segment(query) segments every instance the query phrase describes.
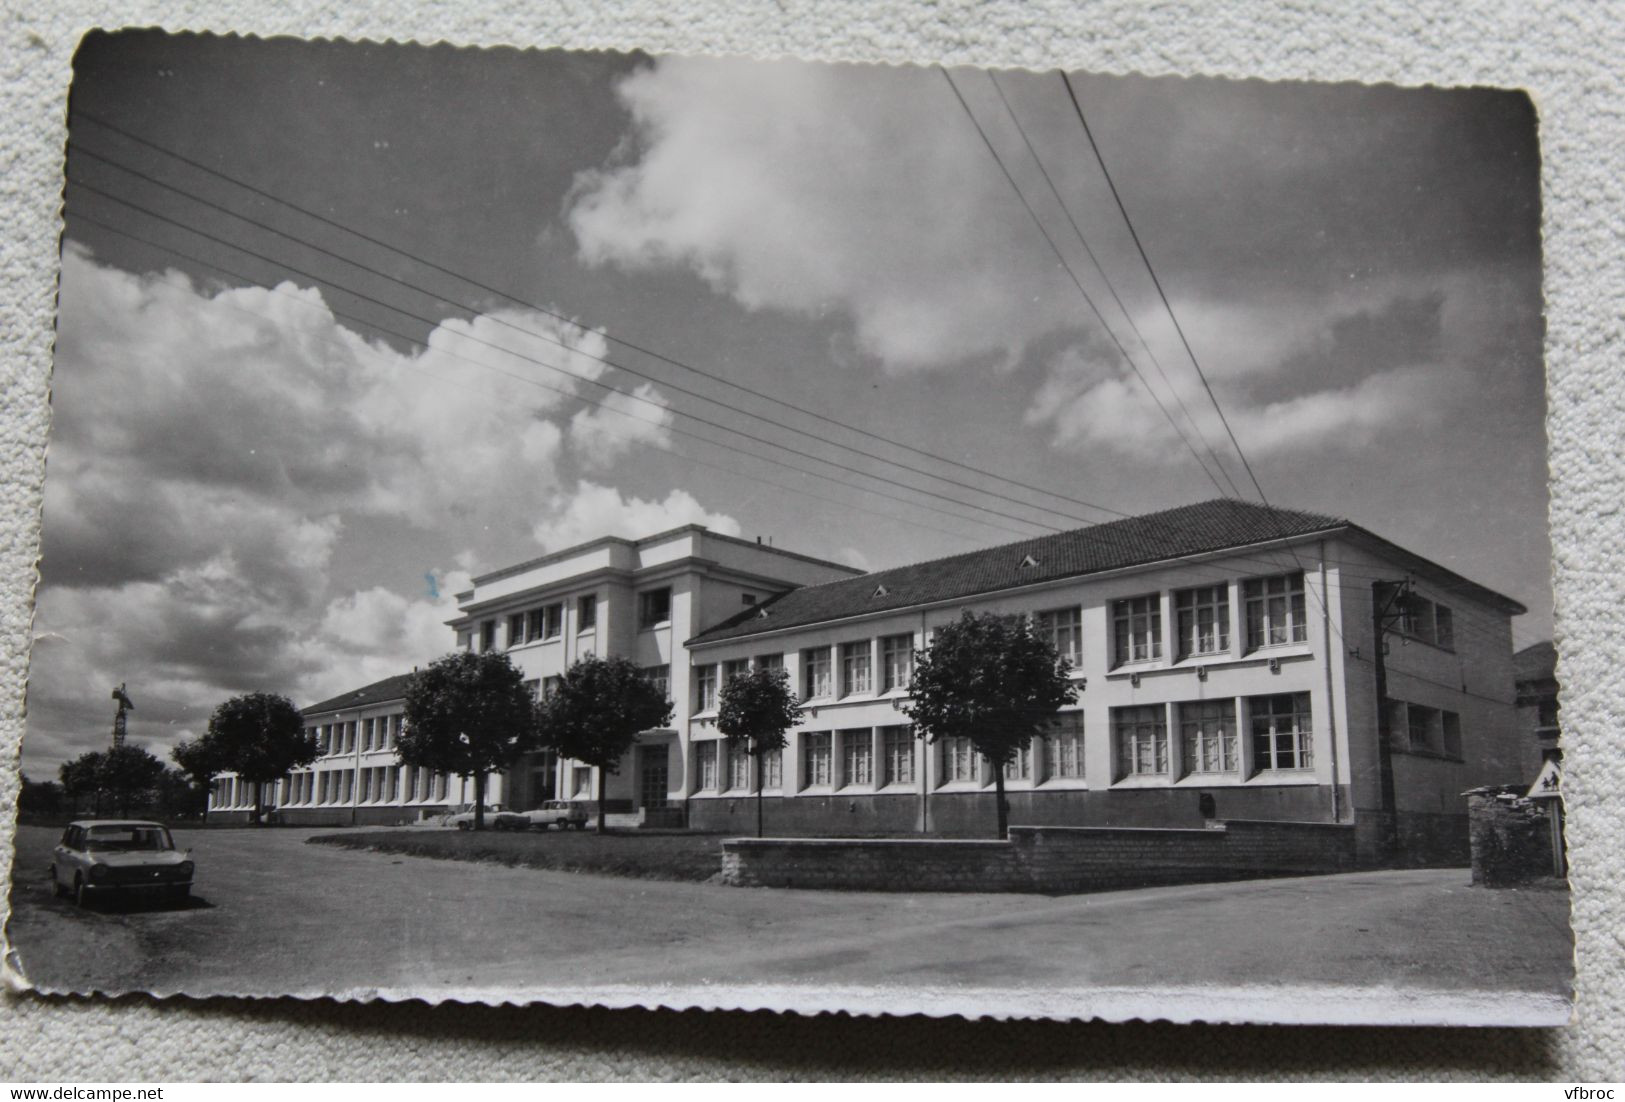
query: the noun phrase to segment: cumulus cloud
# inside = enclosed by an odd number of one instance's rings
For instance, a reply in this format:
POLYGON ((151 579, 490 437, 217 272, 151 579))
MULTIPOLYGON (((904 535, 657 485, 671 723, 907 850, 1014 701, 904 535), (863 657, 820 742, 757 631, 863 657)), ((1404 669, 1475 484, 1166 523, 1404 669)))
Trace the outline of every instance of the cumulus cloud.
POLYGON ((640 446, 664 447, 670 443, 673 416, 659 390, 647 383, 641 383, 627 393, 619 390, 607 393, 594 405, 585 407, 570 417, 569 442, 573 455, 586 467, 602 469, 611 465, 623 455, 640 446))
POLYGON ((603 536, 640 537, 690 523, 703 525, 721 534, 737 536, 742 530, 738 522, 728 515, 708 512, 689 492, 675 488, 664 500, 654 501, 623 495, 615 488, 583 481, 570 493, 557 495, 533 530, 534 539, 546 550, 552 551, 603 536))
POLYGON ((566 212, 584 262, 632 269, 685 267, 750 309, 778 309, 816 318, 837 310, 851 316, 858 349, 901 371, 991 356, 1009 362, 1038 334, 1076 325, 1076 301, 1064 277, 1037 257, 1044 246, 943 83, 913 70, 868 66, 818 66, 735 60, 665 58, 625 78, 617 89, 634 127, 626 159, 578 175, 566 212))

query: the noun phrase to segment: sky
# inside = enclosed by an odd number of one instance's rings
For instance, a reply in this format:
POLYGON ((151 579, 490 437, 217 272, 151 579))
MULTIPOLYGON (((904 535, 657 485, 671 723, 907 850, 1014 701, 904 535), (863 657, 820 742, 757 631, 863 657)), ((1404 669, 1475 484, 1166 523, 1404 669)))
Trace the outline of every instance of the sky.
POLYGON ((1078 108, 1059 74, 197 37, 128 32, 87 37, 75 62, 41 575, 22 767, 37 777, 108 740, 113 685, 129 684, 131 740, 164 756, 230 695, 264 689, 306 704, 432 660, 451 648, 455 597, 479 573, 610 533, 635 537, 690 522, 872 570, 1232 493, 1345 517, 1530 606, 1514 625, 1519 646, 1551 636, 1536 115, 1520 92, 1070 74, 1078 108))

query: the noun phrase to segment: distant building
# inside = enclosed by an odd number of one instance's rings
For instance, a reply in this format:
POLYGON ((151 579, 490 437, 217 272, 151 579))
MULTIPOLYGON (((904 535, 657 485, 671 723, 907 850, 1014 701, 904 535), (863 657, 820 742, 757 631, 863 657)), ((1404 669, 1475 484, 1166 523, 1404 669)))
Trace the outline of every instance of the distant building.
POLYGON ((1548 641, 1534 644, 1517 652, 1513 658, 1516 680, 1516 704, 1519 727, 1529 759, 1530 777, 1545 760, 1561 761, 1559 710, 1559 684, 1556 677, 1556 652, 1554 643, 1548 641))
MULTIPOLYGON (((1013 824, 1199 826, 1211 819, 1289 820, 1350 827, 1363 863, 1466 861, 1465 789, 1520 780, 1527 772, 1514 706, 1511 619, 1523 606, 1343 519, 1222 499, 869 574, 691 527, 638 541, 604 539, 477 578, 451 626, 460 647, 506 650, 541 692, 583 653, 626 654, 667 687, 677 707, 670 728, 647 732, 607 786, 611 809, 710 830, 754 830, 753 794, 762 787, 771 834, 988 833, 994 818, 992 776, 967 745, 922 743, 902 712, 915 651, 929 645, 932 630, 966 611, 1026 614, 1070 662, 1079 701, 1005 772, 1013 824), (730 674, 761 664, 785 667, 806 714, 785 751, 762 764, 732 750, 716 729, 718 693, 730 674), (1377 694, 1378 657, 1386 672, 1386 693, 1377 694), (1389 609, 1378 640, 1376 610, 1389 609)), ((588 800, 596 790, 592 769, 537 754, 492 788, 492 797, 522 808, 553 797, 588 800)), ((377 687, 375 701, 354 711, 362 733, 311 772, 384 768, 392 729, 368 743, 365 723, 391 711, 377 687)), ((420 788, 390 778, 337 782, 340 801, 371 794, 379 816, 407 817, 420 788)), ((342 698, 306 713, 312 723, 350 724, 342 698)), ((322 793, 320 778, 295 784, 293 794, 322 793)))

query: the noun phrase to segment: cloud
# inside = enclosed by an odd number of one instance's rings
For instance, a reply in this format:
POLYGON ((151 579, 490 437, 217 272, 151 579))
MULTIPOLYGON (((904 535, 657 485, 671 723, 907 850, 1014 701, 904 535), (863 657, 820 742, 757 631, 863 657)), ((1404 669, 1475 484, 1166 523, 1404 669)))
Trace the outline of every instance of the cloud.
POLYGON ((569 443, 573 454, 585 467, 601 469, 611 465, 622 456, 639 446, 665 447, 670 443, 673 417, 663 396, 650 384, 643 382, 628 392, 616 391, 605 394, 598 405, 584 407, 570 418, 569 443))
POLYGON ((584 262, 632 269, 685 268, 751 310, 774 309, 816 318, 837 310, 851 317, 859 350, 897 371, 964 362, 983 356, 1010 362, 1033 336, 1076 325, 1076 300, 943 81, 916 70, 868 66, 818 66, 736 60, 666 58, 623 79, 617 91, 632 120, 632 138, 622 161, 579 173, 565 210, 584 262))
POLYGON ((642 537, 687 524, 701 524, 720 534, 738 536, 742 530, 740 524, 729 515, 709 513, 692 495, 681 489, 673 489, 662 502, 624 496, 615 488, 582 481, 571 493, 558 495, 544 514, 548 518, 534 525, 533 538, 549 552, 603 536, 642 537))

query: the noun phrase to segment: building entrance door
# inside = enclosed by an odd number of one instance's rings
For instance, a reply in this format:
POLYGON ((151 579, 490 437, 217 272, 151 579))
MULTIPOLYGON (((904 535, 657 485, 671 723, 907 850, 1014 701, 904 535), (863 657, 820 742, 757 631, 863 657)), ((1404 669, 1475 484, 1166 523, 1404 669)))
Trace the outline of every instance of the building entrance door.
POLYGON ((662 809, 668 806, 668 785, 669 781, 668 746, 663 744, 637 747, 640 782, 639 790, 640 806, 651 809, 662 809))

